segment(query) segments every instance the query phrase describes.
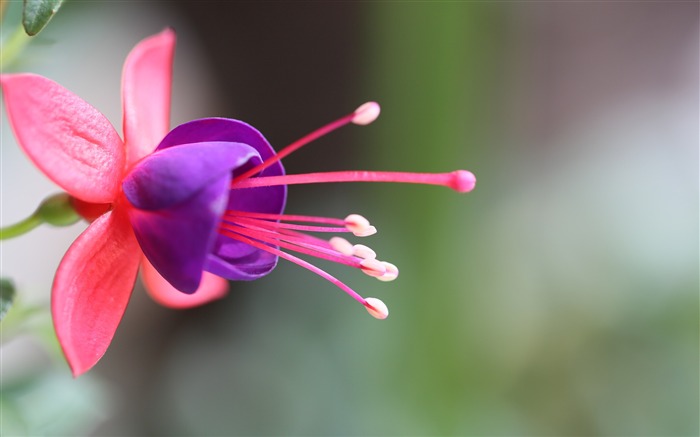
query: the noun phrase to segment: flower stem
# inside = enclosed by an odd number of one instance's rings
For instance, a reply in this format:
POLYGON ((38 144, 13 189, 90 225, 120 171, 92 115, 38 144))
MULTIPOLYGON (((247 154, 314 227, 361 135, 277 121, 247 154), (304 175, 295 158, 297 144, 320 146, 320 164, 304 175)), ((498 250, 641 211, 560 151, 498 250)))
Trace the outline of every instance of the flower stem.
POLYGON ((13 63, 14 61, 31 39, 25 32, 22 26, 17 26, 16 30, 6 39, 8 40, 3 39, 1 45, 2 50, 0 52, 0 69, 3 70, 13 63))
POLYGON ((0 228, 0 240, 10 239, 24 234, 32 230, 42 224, 43 220, 35 213, 23 220, 15 224, 0 228))

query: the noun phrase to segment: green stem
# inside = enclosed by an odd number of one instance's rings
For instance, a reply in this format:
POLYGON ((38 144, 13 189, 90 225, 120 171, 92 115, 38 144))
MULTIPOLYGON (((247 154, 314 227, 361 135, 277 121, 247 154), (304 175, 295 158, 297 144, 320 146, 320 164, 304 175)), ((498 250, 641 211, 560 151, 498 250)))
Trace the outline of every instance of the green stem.
POLYGON ((9 65, 14 61, 31 39, 25 32, 22 26, 18 26, 12 35, 5 41, 3 39, 0 52, 0 69, 4 70, 9 65))
POLYGON ((0 240, 10 239, 24 234, 32 230, 42 224, 43 220, 35 213, 23 220, 15 224, 0 228, 0 240))

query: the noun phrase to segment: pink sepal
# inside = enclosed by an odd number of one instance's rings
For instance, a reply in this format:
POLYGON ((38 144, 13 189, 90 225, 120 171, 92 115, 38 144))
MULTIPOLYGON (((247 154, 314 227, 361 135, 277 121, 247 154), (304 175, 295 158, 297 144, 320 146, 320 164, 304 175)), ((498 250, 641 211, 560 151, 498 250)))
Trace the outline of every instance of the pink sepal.
POLYGON ((141 256, 141 252, 125 214, 118 209, 100 216, 78 237, 68 250, 60 264, 54 281, 52 293, 52 315, 58 339, 73 373, 76 377, 91 369, 105 353, 123 316, 133 288, 141 256))
POLYGON ((196 292, 192 294, 186 294, 179 291, 170 285, 156 270, 145 257, 143 257, 141 267, 141 277, 147 291, 154 301, 164 306, 177 309, 189 308, 199 306, 224 297, 228 294, 229 285, 227 280, 208 272, 203 272, 202 281, 196 292))
POLYGON ((123 70, 122 83, 123 129, 127 151, 127 163, 132 164, 153 151, 169 130, 172 70, 176 34, 169 28, 160 33, 145 39, 135 46, 126 59, 123 70))
POLYGON ((66 191, 75 197, 90 203, 109 203, 115 199, 124 169, 125 157, 123 142, 108 120, 97 110, 73 93, 47 78, 34 74, 7 74, 0 77, 9 119, 19 144, 39 169, 66 191))

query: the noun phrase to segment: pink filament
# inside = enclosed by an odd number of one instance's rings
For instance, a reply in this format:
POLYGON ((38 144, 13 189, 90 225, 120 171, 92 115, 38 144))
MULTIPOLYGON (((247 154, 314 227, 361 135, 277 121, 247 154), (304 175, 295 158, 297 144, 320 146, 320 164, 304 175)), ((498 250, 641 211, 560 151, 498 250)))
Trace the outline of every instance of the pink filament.
POLYGON ((238 182, 233 182, 231 189, 262 187, 268 186, 338 182, 389 182, 422 184, 446 186, 461 192, 470 191, 473 187, 469 183, 471 173, 461 170, 447 173, 417 173, 395 172, 351 171, 325 172, 293 175, 275 176, 252 178, 238 182))
POLYGON ((272 221, 249 218, 241 217, 232 217, 224 215, 224 218, 228 218, 237 223, 248 224, 262 227, 268 229, 285 229, 315 232, 326 232, 337 233, 350 232, 346 227, 330 227, 292 224, 286 223, 280 223, 272 221))
POLYGON ((289 145, 276 154, 272 156, 260 164, 234 178, 232 182, 234 184, 250 177, 256 174, 275 163, 307 144, 351 122, 356 114, 353 112, 310 133, 289 145))
POLYGON ((269 220, 278 220, 314 223, 328 224, 341 226, 345 226, 345 221, 337 218, 319 217, 315 216, 295 215, 261 213, 232 210, 226 211, 226 215, 269 220))
POLYGON ((319 268, 299 258, 275 248, 233 232, 221 228, 219 232, 228 237, 242 242, 273 254, 292 262, 320 276, 340 288, 357 301, 363 305, 367 306, 365 299, 349 287, 331 275, 319 268))
POLYGON ((221 227, 229 231, 245 235, 245 236, 283 247, 301 253, 345 265, 356 268, 361 268, 359 259, 343 255, 332 249, 317 245, 313 243, 309 239, 293 236, 289 236, 262 229, 255 229, 224 223, 221 227))

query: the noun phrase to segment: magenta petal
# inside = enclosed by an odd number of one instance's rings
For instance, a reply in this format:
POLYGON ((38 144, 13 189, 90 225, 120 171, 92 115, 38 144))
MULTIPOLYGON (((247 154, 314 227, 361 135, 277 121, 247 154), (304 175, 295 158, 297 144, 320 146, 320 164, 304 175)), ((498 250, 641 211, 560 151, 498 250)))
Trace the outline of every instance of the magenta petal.
POLYGON ((174 288, 166 281, 150 263, 147 259, 143 259, 141 265, 141 277, 148 293, 157 303, 170 308, 189 308, 199 306, 224 297, 228 294, 229 282, 225 279, 207 272, 203 273, 202 280, 200 286, 194 294, 185 294, 174 288))
POLYGON ((125 155, 123 143, 110 123, 101 113, 77 96, 51 80, 35 74, 12 74, 0 76, 9 118, 20 145, 35 164, 52 180, 73 196, 90 203, 110 203, 115 199, 125 164, 125 155))
POLYGON ((122 77, 123 125, 128 163, 133 163, 152 152, 167 133, 169 128, 172 71, 175 42, 175 33, 169 28, 160 33, 145 39, 135 46, 129 54, 125 62, 122 77))
POLYGON ((61 262, 54 281, 52 293, 52 316, 59 342, 75 376, 82 374, 94 366, 107 350, 128 303, 136 277, 141 254, 126 217, 121 210, 115 209, 98 218, 73 243, 61 262))

